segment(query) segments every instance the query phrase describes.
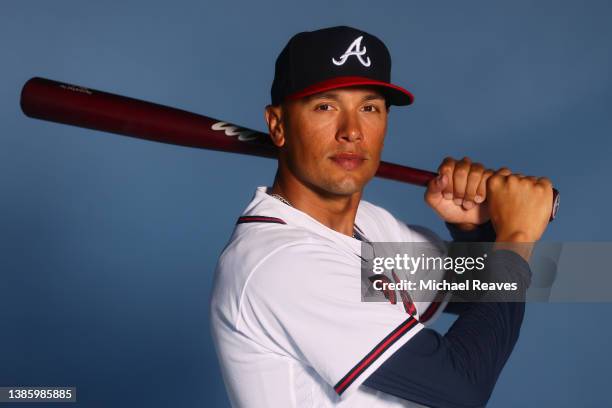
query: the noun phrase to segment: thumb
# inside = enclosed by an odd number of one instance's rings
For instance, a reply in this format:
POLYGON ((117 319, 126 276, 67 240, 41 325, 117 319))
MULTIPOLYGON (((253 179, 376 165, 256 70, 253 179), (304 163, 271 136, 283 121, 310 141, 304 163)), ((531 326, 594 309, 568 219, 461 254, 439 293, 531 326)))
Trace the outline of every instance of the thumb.
POLYGON ((429 181, 426 196, 429 199, 435 199, 442 194, 443 189, 447 186, 448 182, 448 176, 445 174, 441 174, 429 181))

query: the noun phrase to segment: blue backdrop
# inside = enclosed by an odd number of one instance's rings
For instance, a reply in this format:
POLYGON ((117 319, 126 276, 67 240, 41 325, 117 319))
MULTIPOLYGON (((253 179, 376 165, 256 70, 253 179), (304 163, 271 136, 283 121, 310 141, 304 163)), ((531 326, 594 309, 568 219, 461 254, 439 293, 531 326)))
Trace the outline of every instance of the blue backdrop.
MULTIPOLYGON (((228 404, 208 329, 208 302, 215 260, 228 239, 235 220, 258 185, 270 184, 276 167, 272 161, 154 143, 25 118, 18 106, 20 87, 31 76, 42 76, 173 106, 264 130, 263 107, 268 101, 275 57, 293 32, 347 23, 381 36, 393 53, 393 80, 416 94, 414 107, 392 109, 384 159, 434 170, 445 155, 470 157, 492 167, 506 166, 524 173, 549 176, 563 195, 559 217, 543 238, 556 241, 604 241, 611 226, 609 218, 612 90, 611 3, 607 1, 404 1, 215 2, 105 1, 3 1, 0 17, 1 72, 0 99, 0 385, 76 385, 79 406, 224 407, 228 404)), ((490 407, 599 406, 608 403, 611 330, 606 322, 612 310, 610 304, 529 304, 521 338, 492 396, 490 407)), ((370 184, 365 196, 407 222, 425 225, 448 237, 442 224, 422 201, 422 189, 378 179, 370 184)), ((447 318, 438 324, 441 329, 451 321, 447 318)), ((589 270, 575 271, 588 278, 589 270)))

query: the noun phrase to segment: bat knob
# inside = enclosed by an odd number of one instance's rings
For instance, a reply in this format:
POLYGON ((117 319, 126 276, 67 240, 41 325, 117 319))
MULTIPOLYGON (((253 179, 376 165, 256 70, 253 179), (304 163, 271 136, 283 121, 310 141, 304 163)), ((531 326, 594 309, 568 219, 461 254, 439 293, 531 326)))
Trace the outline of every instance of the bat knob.
POLYGON ((549 222, 550 221, 554 220, 557 214, 559 208, 560 202, 560 195, 558 190, 554 188, 553 189, 553 202, 551 214, 550 218, 549 222))

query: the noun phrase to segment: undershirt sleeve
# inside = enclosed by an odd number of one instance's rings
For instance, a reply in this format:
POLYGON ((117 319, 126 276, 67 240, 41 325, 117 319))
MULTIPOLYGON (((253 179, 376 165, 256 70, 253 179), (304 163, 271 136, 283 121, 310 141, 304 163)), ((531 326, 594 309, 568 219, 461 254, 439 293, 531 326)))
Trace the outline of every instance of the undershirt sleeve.
POLYGON ((444 336, 428 328, 422 330, 390 357, 371 375, 365 380, 364 385, 400 398, 433 407, 480 407, 486 404, 502 369, 511 353, 518 338, 525 310, 524 297, 531 278, 529 264, 520 256, 511 250, 496 250, 491 253, 487 264, 487 268, 493 268, 500 279, 517 282, 522 301, 516 302, 488 302, 484 299, 477 303, 470 303, 444 336))

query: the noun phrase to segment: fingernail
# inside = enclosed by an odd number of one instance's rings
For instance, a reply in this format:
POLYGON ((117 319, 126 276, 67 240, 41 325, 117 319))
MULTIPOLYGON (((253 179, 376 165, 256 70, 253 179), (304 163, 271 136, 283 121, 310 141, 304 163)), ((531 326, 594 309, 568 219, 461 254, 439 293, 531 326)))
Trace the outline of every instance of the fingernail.
POLYGON ((465 201, 464 199, 463 203, 463 207, 468 210, 474 207, 474 202, 470 201, 465 201))
POLYGON ((453 194, 451 193, 444 193, 444 198, 448 200, 449 200, 453 198, 453 194))
POLYGON ((455 204, 460 205, 462 204, 463 200, 464 199, 459 198, 455 198, 454 201, 455 204))
POLYGON ((476 195, 475 194, 474 200, 476 203, 480 203, 483 202, 484 198, 482 196, 476 195))

